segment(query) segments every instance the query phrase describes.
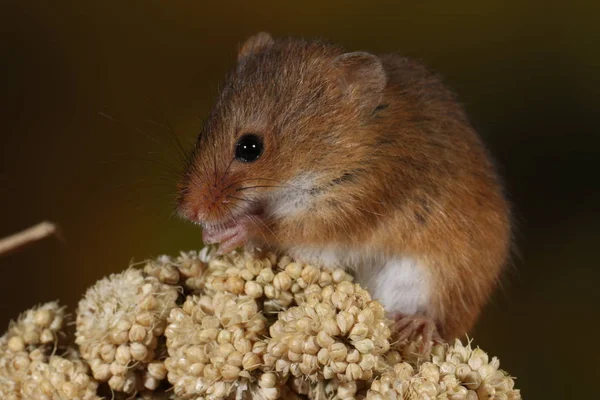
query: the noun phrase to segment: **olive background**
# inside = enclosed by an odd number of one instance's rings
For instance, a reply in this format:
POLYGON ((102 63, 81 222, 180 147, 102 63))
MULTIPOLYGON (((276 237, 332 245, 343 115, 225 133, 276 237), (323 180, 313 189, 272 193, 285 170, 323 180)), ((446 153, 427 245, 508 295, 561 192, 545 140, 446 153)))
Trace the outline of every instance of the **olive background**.
POLYGON ((12 254, 0 257, 0 323, 4 326, 29 306, 58 298, 72 310, 87 287, 105 275, 125 269, 130 261, 200 247, 200 230, 173 215, 173 192, 182 157, 177 142, 188 150, 206 115, 221 79, 235 62, 237 47, 249 36, 264 29, 276 36, 323 37, 355 50, 396 51, 419 58, 443 75, 448 85, 458 93, 475 125, 496 158, 515 209, 518 249, 512 266, 472 334, 475 343, 500 358, 502 366, 516 377, 525 399, 593 398, 600 378, 599 328, 600 274, 596 252, 600 244, 600 200, 598 109, 600 105, 599 7, 595 2, 519 1, 235 1, 125 1, 1 0, 0 228, 0 238, 47 218, 61 225, 65 240, 49 239, 12 254))

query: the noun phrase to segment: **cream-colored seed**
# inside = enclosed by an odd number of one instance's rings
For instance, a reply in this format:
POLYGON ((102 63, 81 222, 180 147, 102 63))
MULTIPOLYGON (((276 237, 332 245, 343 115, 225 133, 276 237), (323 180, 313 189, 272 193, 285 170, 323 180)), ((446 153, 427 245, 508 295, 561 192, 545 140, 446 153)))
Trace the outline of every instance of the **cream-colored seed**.
POLYGON ((122 376, 114 375, 109 379, 108 383, 111 388, 118 391, 122 391, 124 387, 125 383, 125 378, 122 376))
POLYGON ((324 329, 317 334, 316 339, 316 343, 321 347, 326 348, 330 346, 335 343, 335 339, 333 339, 324 329))
POLYGON ((275 276, 273 280, 273 285, 277 290, 282 291, 288 291, 291 287, 292 283, 292 279, 288 273, 284 272, 281 272, 276 275, 275 276))
POLYGON ((348 363, 344 361, 337 361, 330 364, 333 371, 338 374, 344 374, 348 365, 348 363))
POLYGON ((249 339, 240 339, 236 341, 235 340, 234 345, 235 349, 243 354, 246 353, 250 352, 252 349, 252 345, 249 339))
POLYGON ((333 317, 325 319, 321 320, 321 325, 322 331, 329 335, 330 336, 337 336, 341 334, 341 332, 338 326, 336 319, 333 317))
POLYGON ((343 281, 346 277, 346 273, 344 270, 337 268, 339 269, 335 269, 332 273, 332 276, 333 280, 335 283, 339 283, 343 281))
POLYGON ((263 290, 266 297, 270 299, 274 299, 278 297, 278 293, 273 285, 269 284, 268 284, 264 286, 263 290))
POLYGON ((201 319, 201 324, 203 329, 217 329, 220 327, 220 323, 219 318, 218 318, 214 316, 207 316, 209 315, 205 316, 201 319))
POLYGON ((221 372, 221 374, 224 380, 228 381, 232 381, 238 378, 238 377, 240 373, 240 368, 237 367, 232 365, 226 364, 222 367, 221 372))
POLYGON ((351 381, 349 382, 341 382, 338 387, 337 390, 337 395, 339 399, 347 399, 356 395, 357 391, 357 385, 356 381, 351 381))
POLYGON ((330 359, 330 354, 328 349, 327 348, 324 348, 320 349, 317 355, 317 359, 320 364, 322 365, 326 365, 329 363, 330 359))
POLYGON ((40 336, 38 332, 34 331, 28 331, 23 334, 22 338, 23 338, 25 343, 34 345, 39 343, 40 341, 40 336))
POLYGON ((359 341, 365 339, 369 333, 369 329, 367 325, 363 323, 358 323, 354 325, 350 331, 348 336, 351 341, 359 341))
POLYGON ((363 372, 359 365, 358 365, 354 363, 349 363, 346 369, 346 379, 349 381, 355 381, 361 378, 363 372))
POLYGON ((243 293, 244 289, 244 281, 241 277, 237 276, 232 276, 228 277, 225 283, 226 290, 230 292, 235 294, 239 294, 243 293))
POLYGON ((232 338, 232 335, 230 331, 224 330, 220 330, 218 333, 216 341, 221 344, 231 342, 232 338))
POLYGON ((36 310, 34 314, 34 323, 39 326, 42 327, 49 327, 54 317, 54 313, 51 310, 42 308, 37 310, 36 310))
MULTIPOLYGON (((243 354, 235 350, 228 354, 227 356, 227 363, 234 366, 239 367, 243 366, 243 354)), ((252 354, 250 353, 245 353, 248 354, 252 354)))
POLYGON ((93 377, 99 381, 106 381, 110 378, 112 374, 110 370, 110 364, 99 364, 93 368, 93 377))
POLYGON ((285 267, 285 271, 292 279, 297 280, 301 275, 303 271, 303 267, 299 263, 293 262, 288 264, 285 267))
POLYGON ((360 358, 359 366, 364 370, 370 370, 374 368, 376 364, 377 360, 372 354, 362 354, 360 358))
POLYGON ((135 324, 130 328, 129 333, 129 340, 133 342, 142 342, 146 337, 147 331, 145 327, 139 324, 135 324))
POLYGON ((116 351, 116 347, 114 345, 110 344, 105 344, 101 346, 100 354, 102 358, 105 362, 112 362, 115 358, 116 351))
POLYGON ((342 343, 335 343, 329 347, 329 351, 331 359, 336 361, 340 361, 345 360, 345 359, 347 355, 347 350, 346 346, 342 343))
POLYGON ((287 357, 288 357, 290 361, 295 362, 297 363, 302 361, 302 353, 298 353, 294 352, 291 350, 290 349, 287 353, 287 357))
MULTIPOLYGON (((282 359, 280 359, 275 361, 275 371, 279 372, 280 373, 284 376, 286 376, 290 371, 290 362, 286 360, 282 359)), ((269 366, 272 367, 272 366, 273 365, 269 366)))
POLYGON ((244 287, 245 294, 252 298, 258 298, 262 296, 263 294, 263 286, 258 283, 254 281, 247 281, 245 284, 245 289, 244 287))
POLYGON ((156 360, 148 364, 148 371, 151 376, 158 380, 162 380, 166 378, 167 372, 167 370, 163 362, 156 360))
POLYGON ((336 319, 337 325, 342 335, 343 334, 347 334, 353 326, 354 324, 354 316, 350 313, 345 311, 341 311, 341 312, 337 314, 336 319))
POLYGON ((274 388, 277 384, 277 375, 271 372, 267 372, 262 374, 259 379, 259 386, 263 388, 274 388))
POLYGON ((123 365, 120 364, 116 362, 111 362, 113 363, 109 364, 110 368, 110 373, 113 375, 124 375, 127 371, 127 366, 123 365))
POLYGON ((318 280, 320 276, 320 271, 315 267, 310 265, 306 265, 303 269, 301 275, 302 280, 308 285, 309 284, 318 283, 318 280))
POLYGON ((147 328, 151 326, 155 321, 155 320, 152 313, 147 311, 143 311, 136 315, 136 321, 143 326, 147 328))
POLYGON ((260 356, 254 353, 245 353, 242 359, 242 365, 244 370, 248 371, 252 371, 260 367, 261 363, 261 359, 260 356))
POLYGON ((205 364, 201 363, 195 363, 191 365, 190 365, 188 369, 189 374, 194 377, 199 377, 203 375, 203 371, 205 366, 205 364))
POLYGON ((357 349, 353 349, 349 351, 346 358, 346 361, 350 363, 357 363, 359 362, 361 358, 360 354, 357 349))
POLYGON ((220 378, 220 374, 218 370, 215 366, 209 364, 205 366, 203 370, 203 377, 209 380, 216 380, 220 378))
POLYGON ((240 272, 240 276, 246 281, 249 281, 254 279, 254 274, 250 271, 251 270, 245 269, 240 272))
POLYGON ((140 309, 145 310, 151 310, 155 309, 158 305, 159 304, 157 300, 154 295, 148 294, 150 295, 146 295, 140 302, 139 305, 140 309))
POLYGON ((344 310, 346 307, 348 298, 348 294, 344 292, 340 291, 335 291, 331 296, 331 301, 334 306, 339 310, 344 310))
POLYGON ((260 283, 264 283, 263 284, 272 282, 275 276, 273 270, 270 268, 263 268, 257 277, 257 281, 260 283))
POLYGON ((149 355, 148 348, 144 345, 140 343, 131 343, 130 348, 131 354, 134 359, 139 361, 143 361, 147 359, 149 355))
POLYGON ((331 284, 333 280, 333 279, 330 273, 326 271, 321 271, 318 282, 319 286, 323 287, 331 284))
POLYGON ((219 345, 218 350, 219 355, 223 357, 228 357, 231 353, 236 352, 235 347, 230 343, 224 343, 219 345))
POLYGON ((21 351, 25 348, 25 344, 21 336, 12 336, 8 341, 8 348, 13 352, 17 352, 21 351))

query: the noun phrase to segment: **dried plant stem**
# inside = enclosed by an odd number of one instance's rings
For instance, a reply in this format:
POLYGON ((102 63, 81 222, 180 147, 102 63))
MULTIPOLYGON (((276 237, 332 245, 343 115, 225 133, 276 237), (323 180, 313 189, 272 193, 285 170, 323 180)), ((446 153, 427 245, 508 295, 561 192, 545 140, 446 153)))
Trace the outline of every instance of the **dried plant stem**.
POLYGON ((0 255, 6 254, 24 247, 36 241, 38 241, 47 237, 58 233, 58 227, 53 223, 46 221, 44 221, 22 231, 1 239, 0 240, 0 255))

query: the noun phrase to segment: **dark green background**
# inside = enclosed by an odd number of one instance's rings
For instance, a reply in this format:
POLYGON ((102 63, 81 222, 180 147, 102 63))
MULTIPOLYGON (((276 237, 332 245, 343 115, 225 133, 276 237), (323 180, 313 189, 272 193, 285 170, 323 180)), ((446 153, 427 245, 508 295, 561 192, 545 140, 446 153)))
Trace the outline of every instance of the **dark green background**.
POLYGON ((2 326, 30 305, 58 298, 73 308, 85 288, 104 275, 125 268, 129 261, 200 246, 200 231, 171 216, 174 178, 170 171, 179 164, 174 137, 188 144, 199 129, 221 78, 234 62, 237 44, 261 29, 277 35, 320 36, 336 41, 353 50, 397 51, 420 58, 443 75, 460 97, 501 166, 519 220, 518 237, 520 255, 474 331, 475 342, 501 359, 502 365, 516 377, 526 399, 594 398, 600 377, 598 310, 600 298, 598 258, 600 181, 598 177, 600 82, 600 7, 594 2, 423 1, 419 2, 333 1, 260 2, 140 1, 0 1, 1 50, 0 237, 48 218, 61 224, 67 241, 47 240, 21 252, 0 258, 0 313, 2 326), (174 136, 159 125, 172 125, 174 136))

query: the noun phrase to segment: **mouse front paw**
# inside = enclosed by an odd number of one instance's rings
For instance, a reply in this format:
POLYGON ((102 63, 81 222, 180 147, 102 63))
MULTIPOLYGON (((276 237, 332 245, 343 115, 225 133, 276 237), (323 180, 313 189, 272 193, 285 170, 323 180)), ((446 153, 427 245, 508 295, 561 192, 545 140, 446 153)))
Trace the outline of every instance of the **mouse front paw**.
POLYGON ((434 342, 442 340, 438 331, 435 321, 428 317, 421 315, 406 315, 398 313, 393 316, 394 323, 391 328, 394 335, 394 340, 397 344, 407 340, 414 341, 420 341, 419 353, 424 356, 427 356, 431 351, 434 342))
POLYGON ((249 218, 241 217, 236 220, 232 220, 225 223, 204 226, 202 235, 204 244, 213 244, 218 243, 219 245, 217 252, 220 255, 230 252, 246 243, 249 239, 251 230, 253 226, 252 222, 249 218))

